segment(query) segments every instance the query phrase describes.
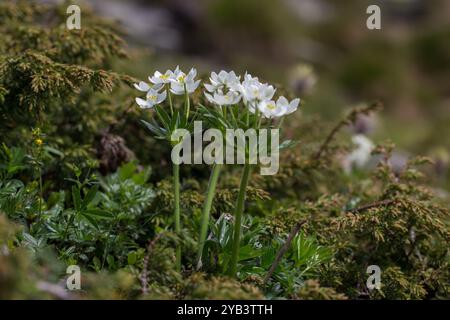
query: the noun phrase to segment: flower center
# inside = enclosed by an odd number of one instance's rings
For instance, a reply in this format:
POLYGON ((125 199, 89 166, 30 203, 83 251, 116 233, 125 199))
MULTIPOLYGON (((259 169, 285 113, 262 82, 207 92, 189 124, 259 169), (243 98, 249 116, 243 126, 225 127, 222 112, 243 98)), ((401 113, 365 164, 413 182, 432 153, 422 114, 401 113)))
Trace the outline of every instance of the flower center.
POLYGON ((166 75, 164 74, 160 76, 160 79, 165 80, 167 80, 169 77, 169 75, 166 75))
POLYGON ((182 83, 186 82, 185 81, 186 76, 185 75, 181 75, 178 77, 178 81, 182 83))
POLYGON ((269 110, 275 110, 276 108, 277 107, 273 104, 268 104, 267 107, 269 110))
POLYGON ((156 101, 157 97, 156 95, 150 95, 149 98, 151 101, 156 101))

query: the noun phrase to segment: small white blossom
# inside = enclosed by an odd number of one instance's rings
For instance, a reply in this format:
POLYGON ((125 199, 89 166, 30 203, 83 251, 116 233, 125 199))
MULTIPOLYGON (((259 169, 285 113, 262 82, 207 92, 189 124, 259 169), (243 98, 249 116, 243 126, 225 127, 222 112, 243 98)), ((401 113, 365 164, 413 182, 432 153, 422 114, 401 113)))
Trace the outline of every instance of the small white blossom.
POLYGON ((292 113, 296 111, 300 102, 300 99, 297 98, 295 99, 290 102, 283 96, 280 96, 277 101, 276 103, 278 107, 282 108, 284 110, 284 114, 282 115, 287 115, 292 113))
POLYGON ((232 105, 236 104, 240 101, 241 97, 239 93, 232 91, 227 92, 229 93, 223 94, 217 92, 213 94, 212 95, 205 92, 205 95, 210 102, 214 104, 216 104, 220 106, 232 105))
POLYGON ((241 93, 245 103, 247 104, 251 112, 255 112, 255 105, 257 105, 261 102, 267 101, 265 102, 271 101, 276 91, 276 90, 273 86, 266 83, 261 83, 257 77, 254 77, 249 74, 246 74, 242 83, 239 87, 239 90, 241 93))
POLYGON ((206 89, 209 93, 205 92, 205 95, 210 102, 221 106, 237 104, 240 101, 241 97, 240 93, 236 90, 241 82, 239 82, 240 78, 233 71, 229 72, 223 70, 218 73, 212 72, 210 78, 210 84, 204 84, 206 89))
POLYGON ((262 114, 265 118, 271 118, 280 117, 284 115, 285 109, 277 104, 275 101, 271 100, 269 101, 261 101, 258 105, 258 109, 262 114))
POLYGON ((194 81, 198 71, 193 67, 187 75, 183 72, 177 67, 177 68, 174 72, 173 78, 170 79, 171 87, 171 92, 176 95, 182 95, 186 93, 190 94, 194 92, 198 87, 200 83, 200 80, 194 81))
POLYGON ((151 108, 158 104, 159 104, 165 101, 167 94, 166 90, 161 93, 154 89, 150 88, 150 89, 147 93, 146 100, 140 98, 136 98, 136 103, 142 108, 151 108))
POLYGON ((272 101, 273 100, 267 101, 266 100, 259 102, 258 107, 264 117, 269 118, 279 117, 287 115, 292 113, 296 111, 299 105, 300 99, 295 99, 290 102, 283 96, 280 96, 276 102, 272 101))
POLYGON ((227 72, 223 70, 218 73, 218 74, 214 72, 211 73, 210 80, 210 84, 206 84, 204 85, 208 92, 212 93, 216 92, 220 90, 225 91, 226 89, 230 89, 235 88, 240 82, 240 77, 236 76, 235 71, 227 72))
MULTIPOLYGON (((172 70, 168 70, 163 74, 157 70, 152 77, 149 77, 150 82, 154 85, 154 89, 158 90, 163 86, 170 83, 173 78, 174 80, 175 74, 172 70)), ((179 70, 178 66, 176 70, 179 70)))

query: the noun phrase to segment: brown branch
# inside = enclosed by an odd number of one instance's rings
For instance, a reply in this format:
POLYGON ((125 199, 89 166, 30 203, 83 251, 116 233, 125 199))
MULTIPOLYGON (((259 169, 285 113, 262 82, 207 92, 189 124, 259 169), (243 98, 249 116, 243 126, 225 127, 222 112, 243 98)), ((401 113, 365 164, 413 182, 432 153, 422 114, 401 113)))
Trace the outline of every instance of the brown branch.
POLYGON ((348 210, 347 211, 347 212, 352 213, 354 213, 378 207, 385 206, 392 204, 398 201, 397 199, 392 199, 390 200, 385 200, 379 201, 372 203, 359 207, 348 210))
POLYGON ((306 219, 302 221, 298 222, 292 229, 286 241, 283 245, 278 252, 276 257, 269 270, 265 278, 263 283, 266 284, 276 269, 280 262, 283 256, 289 248, 290 245, 293 239, 297 234, 300 230, 300 228, 306 223, 306 219))
POLYGON ((319 160, 322 155, 328 147, 331 142, 334 138, 337 133, 344 127, 353 123, 356 121, 359 115, 364 114, 366 115, 379 110, 382 109, 382 104, 377 101, 363 108, 358 108, 354 109, 342 120, 333 128, 324 141, 317 152, 313 156, 313 160, 319 160))

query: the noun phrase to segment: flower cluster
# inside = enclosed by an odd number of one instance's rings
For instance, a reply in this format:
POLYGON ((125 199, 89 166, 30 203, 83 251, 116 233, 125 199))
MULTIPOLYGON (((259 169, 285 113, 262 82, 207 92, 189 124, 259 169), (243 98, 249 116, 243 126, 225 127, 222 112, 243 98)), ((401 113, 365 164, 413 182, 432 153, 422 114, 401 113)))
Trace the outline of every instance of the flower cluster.
POLYGON ((238 103, 242 100, 251 113, 260 112, 266 118, 270 118, 281 117, 289 114, 297 110, 300 99, 296 99, 290 102, 284 97, 280 96, 276 102, 273 100, 276 90, 272 85, 260 82, 258 78, 246 73, 242 82, 238 76, 232 71, 227 72, 222 70, 218 74, 211 72, 210 83, 204 85, 207 91, 205 95, 210 102, 221 106, 230 105, 234 105, 238 103))
POLYGON ((198 87, 200 83, 200 80, 195 80, 197 73, 195 68, 191 69, 188 74, 184 73, 178 66, 174 71, 168 70, 163 74, 157 70, 154 75, 149 77, 150 85, 143 81, 134 85, 136 89, 142 92, 146 92, 146 99, 136 98, 136 103, 142 108, 151 108, 165 101, 169 92, 175 95, 181 95, 193 93, 198 87), (161 92, 162 88, 167 90, 161 92))
MULTIPOLYGON (((228 72, 223 70, 218 73, 212 72, 209 79, 209 83, 204 84, 204 95, 210 103, 220 106, 227 106, 236 105, 242 101, 251 113, 259 113, 265 118, 271 119, 284 116, 292 113, 297 110, 300 100, 299 98, 289 101, 283 96, 278 97, 278 100, 273 99, 277 89, 267 83, 262 83, 258 78, 246 73, 241 82, 241 76, 237 76, 234 71, 228 72)), ((137 104, 143 108, 150 108, 165 101, 167 94, 171 93, 176 95, 191 94, 198 88, 201 80, 195 80, 197 73, 193 67, 187 75, 177 67, 174 71, 168 70, 163 74, 157 70, 149 79, 152 85, 142 82, 135 84, 136 89, 147 93, 146 99, 136 98, 137 104), (164 88, 167 89, 162 92, 159 91, 164 88)))

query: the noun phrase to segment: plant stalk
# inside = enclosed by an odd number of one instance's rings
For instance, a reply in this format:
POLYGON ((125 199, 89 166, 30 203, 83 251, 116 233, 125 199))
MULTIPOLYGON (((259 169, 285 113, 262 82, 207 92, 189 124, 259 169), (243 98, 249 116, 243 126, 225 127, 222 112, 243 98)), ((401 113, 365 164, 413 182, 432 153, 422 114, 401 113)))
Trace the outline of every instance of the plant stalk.
POLYGON ((232 251, 229 268, 228 272, 230 277, 235 277, 237 272, 237 266, 239 255, 240 238, 241 234, 242 214, 243 214, 246 195, 246 191, 252 167, 247 162, 244 166, 244 170, 241 178, 239 191, 234 214, 235 221, 234 222, 234 233, 232 251))
MULTIPOLYGON (((174 213, 175 229, 175 233, 179 238, 181 232, 180 211, 180 191, 179 168, 179 164, 173 164, 173 170, 174 204, 174 213)), ((176 271, 179 272, 181 271, 181 247, 179 243, 176 246, 176 271)))
POLYGON ((199 244, 197 256, 197 269, 200 269, 202 265, 202 255, 207 235, 208 228, 211 208, 215 193, 217 183, 220 173, 221 169, 223 165, 221 164, 214 164, 210 177, 207 193, 202 212, 202 216, 200 233, 199 238, 199 244))

